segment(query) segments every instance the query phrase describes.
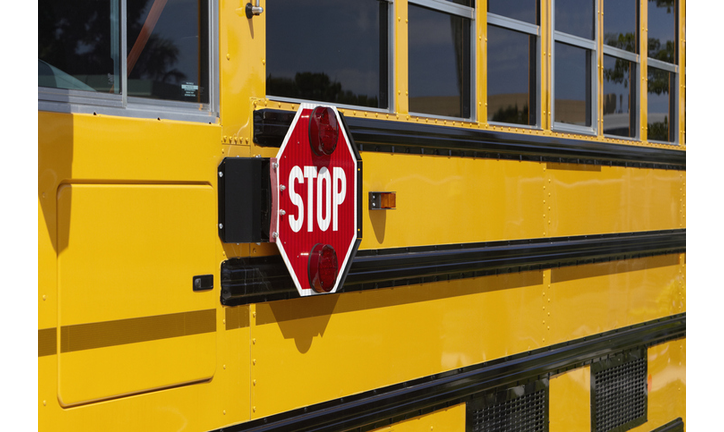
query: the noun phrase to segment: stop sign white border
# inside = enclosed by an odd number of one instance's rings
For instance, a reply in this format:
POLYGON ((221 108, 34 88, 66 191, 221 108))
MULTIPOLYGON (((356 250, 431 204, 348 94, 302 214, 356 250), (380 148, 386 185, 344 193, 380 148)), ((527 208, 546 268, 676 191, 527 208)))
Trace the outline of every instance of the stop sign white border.
MULTIPOLYGON (((271 159, 270 168, 270 176, 272 193, 271 224, 270 228, 271 234, 271 242, 276 243, 282 257, 299 293, 303 297, 315 295, 336 293, 347 273, 347 266, 353 255, 359 236, 358 215, 359 209, 358 194, 360 186, 358 172, 360 167, 350 139, 336 106, 318 104, 302 103, 299 108, 287 132, 276 157, 271 159), (303 289, 301 284, 296 275, 283 245, 283 239, 279 238, 277 229, 280 225, 279 199, 280 189, 279 177, 277 171, 281 157, 304 110, 308 109, 312 110, 319 106, 331 108, 334 112, 340 129, 345 141, 344 146, 350 157, 354 161, 353 190, 352 196, 354 207, 353 236, 350 240, 349 248, 345 251, 344 258, 339 266, 338 274, 333 288, 327 293, 318 293, 311 289, 303 289)), ((340 142, 336 149, 341 150, 340 142)), ((312 151, 310 146, 309 151, 312 151)))

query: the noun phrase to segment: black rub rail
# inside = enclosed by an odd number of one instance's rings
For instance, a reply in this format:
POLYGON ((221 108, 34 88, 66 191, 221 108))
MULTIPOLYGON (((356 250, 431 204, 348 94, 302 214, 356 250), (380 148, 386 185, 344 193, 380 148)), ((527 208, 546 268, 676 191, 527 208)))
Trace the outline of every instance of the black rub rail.
MULTIPOLYGON (((672 145, 668 148, 657 148, 564 138, 433 125, 353 117, 344 118, 360 151, 438 155, 445 156, 519 160, 560 163, 570 163, 679 170, 686 170, 686 152, 672 145)), ((268 109, 254 111, 254 143, 266 147, 280 147, 294 116, 294 112, 268 109)))
MULTIPOLYGON (((371 250, 361 250, 357 252, 341 292, 347 292, 484 276, 493 274, 517 272, 659 255, 682 253, 686 251, 686 229, 537 239, 371 250)), ((282 258, 277 255, 257 258, 235 258, 224 261, 221 266, 221 303, 228 306, 295 298, 299 296, 282 258)))

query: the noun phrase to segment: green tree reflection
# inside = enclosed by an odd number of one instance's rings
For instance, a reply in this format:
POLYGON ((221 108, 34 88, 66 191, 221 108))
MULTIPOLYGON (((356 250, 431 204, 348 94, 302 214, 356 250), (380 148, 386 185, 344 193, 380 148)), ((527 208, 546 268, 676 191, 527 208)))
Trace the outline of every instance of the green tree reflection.
MULTIPOLYGON (((158 82, 180 84, 187 76, 174 67, 178 62, 179 49, 172 40, 160 36, 152 32, 132 71, 129 71, 129 79, 146 79, 158 82)), ((142 15, 147 8, 149 0, 128 0, 127 12, 128 26, 128 50, 131 50, 143 27, 146 18, 142 15)))
MULTIPOLYGON (((114 81, 120 72, 120 9, 112 10, 110 1, 84 0, 38 0, 38 55, 40 59, 84 82, 99 91, 109 91, 118 92, 120 86, 114 81)), ((179 50, 174 41, 152 33, 129 78, 144 79, 166 82, 181 82, 186 76, 174 67, 178 62, 179 50)), ((130 50, 146 20, 141 17, 151 0, 128 0, 127 5, 128 39, 128 49, 130 50)))
POLYGON ((519 124, 528 124, 529 114, 529 108, 527 104, 520 109, 517 103, 514 106, 510 105, 505 108, 501 107, 492 115, 492 121, 519 124))
POLYGON ((324 73, 304 72, 298 72, 293 79, 284 77, 275 77, 269 74, 267 78, 267 93, 271 95, 294 98, 353 105, 378 107, 378 98, 365 95, 360 95, 348 90, 344 90, 341 83, 331 80, 328 75, 324 73))
POLYGON ((675 0, 649 0, 650 3, 655 3, 657 7, 661 8, 663 7, 667 7, 667 13, 671 13, 672 9, 675 5, 675 0))

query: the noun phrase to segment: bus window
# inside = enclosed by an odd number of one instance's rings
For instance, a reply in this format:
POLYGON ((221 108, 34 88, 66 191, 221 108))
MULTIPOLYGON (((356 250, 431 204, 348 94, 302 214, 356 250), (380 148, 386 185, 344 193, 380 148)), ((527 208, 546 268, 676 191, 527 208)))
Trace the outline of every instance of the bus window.
POLYGON ((539 24, 538 16, 539 10, 538 0, 488 0, 488 13, 503 16, 535 25, 539 24))
POLYGON ((555 118, 557 122, 583 126, 592 126, 591 100, 592 96, 591 85, 591 50, 572 45, 556 42, 555 47, 555 90, 556 94, 555 101, 555 118))
POLYGON ((648 97, 647 136, 649 140, 668 142, 676 142, 676 93, 678 78, 678 69, 676 63, 678 59, 677 44, 678 36, 678 2, 674 0, 662 0, 648 3, 648 73, 647 91, 648 97))
POLYGON ((658 141, 674 141, 674 134, 675 126, 672 121, 673 117, 674 105, 671 100, 673 94, 675 74, 670 72, 650 67, 648 69, 648 113, 647 117, 648 121, 648 139, 658 141))
POLYGON ((607 0, 604 5, 604 44, 619 49, 634 53, 638 53, 638 4, 637 0, 607 0))
MULTIPOLYGON (((471 48, 470 36, 472 19, 464 17, 472 17, 472 9, 468 7, 457 7, 443 10, 435 10, 410 3, 408 11, 409 17, 409 50, 408 54, 409 84, 409 108, 411 112, 453 117, 471 118, 471 48), (457 14, 447 13, 460 10, 457 14)), ((424 5, 433 5, 429 2, 424 5)))
POLYGON ((389 80, 388 3, 376 0, 275 0, 267 2, 267 71, 266 93, 271 97, 299 99, 378 108, 388 108, 389 80))
POLYGON ((205 103, 209 103, 208 82, 208 35, 207 0, 146 0, 137 2, 129 1, 127 5, 128 34, 127 57, 128 95, 147 98, 205 103))
POLYGON ((120 34, 119 19, 120 9, 118 1, 105 0, 40 0, 38 6, 39 15, 38 28, 38 56, 39 60, 38 81, 39 87, 112 93, 120 93, 120 34))
POLYGON ((575 0, 557 0, 554 5, 553 60, 554 87, 553 91, 554 97, 553 118, 557 128, 590 133, 595 133, 594 115, 596 104, 594 78, 595 70, 594 63, 597 57, 597 45, 594 0, 579 1, 575 0))
POLYGON ((210 0, 39 0, 38 74, 39 100, 45 110, 67 112, 98 112, 106 114, 207 121, 213 110, 211 47, 211 10, 216 8, 216 2, 210 0), (154 105, 154 110, 148 110, 148 105, 154 105))
POLYGON ((594 21, 594 0, 555 0, 555 30, 561 32, 590 40, 595 40, 594 33, 595 28, 594 21))
POLYGON ((604 9, 603 66, 603 134, 621 137, 635 138, 638 132, 637 121, 637 97, 639 74, 639 43, 638 22, 638 4, 636 0, 608 0, 603 5, 604 9))
POLYGON ((636 85, 637 80, 636 63, 604 54, 604 71, 603 130, 604 134, 628 137, 636 137, 636 85))
POLYGON ((673 64, 677 62, 676 55, 677 28, 676 17, 677 5, 675 0, 663 0, 654 2, 649 1, 648 6, 648 57, 658 60, 673 64))
POLYGON ((495 0, 489 2, 487 45, 487 118, 489 122, 499 122, 535 126, 538 118, 537 94, 539 93, 538 76, 538 48, 540 27, 538 25, 538 2, 534 0, 520 0, 513 2, 495 0))

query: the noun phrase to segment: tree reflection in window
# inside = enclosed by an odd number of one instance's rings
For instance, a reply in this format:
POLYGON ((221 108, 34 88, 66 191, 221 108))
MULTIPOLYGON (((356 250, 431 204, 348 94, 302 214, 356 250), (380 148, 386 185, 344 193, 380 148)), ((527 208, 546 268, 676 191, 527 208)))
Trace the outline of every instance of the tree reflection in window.
POLYGON ((127 59, 120 53, 121 23, 120 14, 122 1, 115 0, 39 0, 39 30, 38 34, 39 86, 75 90, 87 90, 115 94, 121 94, 121 65, 126 60, 128 81, 127 95, 158 99, 208 103, 208 23, 207 0, 125 0, 128 46, 127 59))
POLYGON ((674 80, 675 74, 665 71, 649 67, 647 84, 648 98, 648 140, 669 141, 673 142, 675 139, 674 133, 675 129, 671 123, 671 120, 674 116, 675 101, 672 100, 674 93, 671 91, 674 87, 674 80))
POLYGON ((160 99, 208 103, 208 74, 207 69, 208 53, 206 0, 127 0, 128 41, 127 46, 128 63, 127 68, 129 95, 133 96, 160 99))
POLYGON ((389 74, 388 63, 389 44, 388 37, 388 3, 375 0, 276 0, 266 5, 266 94, 273 97, 290 98, 387 109, 389 96, 388 83, 389 74))
POLYGON ((370 96, 362 94, 357 94, 349 90, 344 90, 341 83, 336 81, 332 81, 327 74, 323 73, 303 72, 297 72, 293 78, 279 77, 275 77, 269 74, 267 78, 267 87, 273 94, 300 99, 333 102, 341 104, 368 106, 375 107, 379 105, 378 97, 374 96, 370 96))
POLYGON ((677 4, 676 0, 649 0, 648 7, 648 57, 669 63, 676 63, 677 20, 676 12, 677 10, 677 4))
POLYGON ((112 9, 110 0, 38 0, 38 28, 39 86, 77 90, 93 90, 101 92, 118 93, 121 65, 118 56, 120 49, 119 8, 112 9))
POLYGON ((605 134, 629 137, 636 137, 636 111, 635 107, 636 91, 636 80, 631 78, 636 77, 636 63, 611 56, 604 55, 604 69, 603 126, 605 134))

